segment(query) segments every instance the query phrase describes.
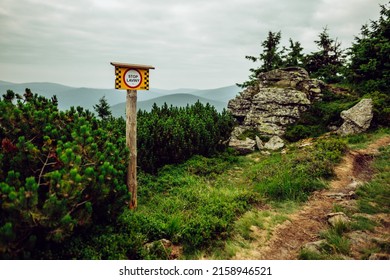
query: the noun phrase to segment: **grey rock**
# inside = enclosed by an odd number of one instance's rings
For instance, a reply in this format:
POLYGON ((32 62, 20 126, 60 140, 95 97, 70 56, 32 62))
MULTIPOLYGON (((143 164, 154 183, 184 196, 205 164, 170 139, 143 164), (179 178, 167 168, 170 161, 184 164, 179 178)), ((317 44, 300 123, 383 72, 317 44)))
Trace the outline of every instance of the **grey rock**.
POLYGON ((263 150, 264 149, 264 145, 261 139, 257 136, 256 135, 255 142, 256 140, 256 145, 259 150, 263 150))
POLYGON ((249 138, 247 138, 244 140, 240 140, 236 138, 232 137, 228 145, 243 155, 253 152, 255 150, 256 142, 256 141, 249 138))
POLYGON ((311 242, 304 245, 302 248, 303 249, 310 252, 318 254, 321 254, 321 250, 324 245, 326 244, 326 240, 319 240, 317 241, 311 242))
POLYGON ((356 199, 357 197, 356 193, 353 191, 351 191, 347 193, 327 193, 326 196, 329 197, 333 198, 337 200, 350 199, 356 199))
POLYGON ((373 116, 373 104, 371 99, 362 99, 358 104, 347 110, 341 112, 340 116, 344 121, 340 128, 339 128, 337 132, 342 135, 358 134, 367 130, 370 126, 373 116))
POLYGON ((283 140, 278 136, 273 136, 264 146, 265 149, 272 150, 278 150, 284 147, 285 145, 283 140))
POLYGON ((236 119, 239 125, 239 129, 235 130, 232 135, 236 138, 239 137, 238 132, 242 133, 247 130, 256 130, 260 135, 269 137, 276 136, 284 136, 287 126, 296 122, 301 116, 301 114, 309 108, 313 102, 322 99, 321 91, 324 85, 321 81, 311 79, 305 69, 297 67, 288 67, 290 68, 278 69, 259 74, 257 82, 252 86, 248 87, 235 98, 229 101, 228 105, 228 109, 236 119))
POLYGON ((364 247, 371 242, 371 236, 368 234, 362 231, 353 231, 351 232, 346 234, 346 235, 350 241, 351 245, 362 248, 364 247))
POLYGON ((337 226, 337 224, 344 223, 344 224, 349 222, 350 221, 348 217, 347 217, 345 213, 341 212, 334 212, 336 213, 331 213, 327 215, 328 221, 333 227, 337 226))
POLYGON ((159 240, 158 240, 148 243, 145 244, 145 248, 150 251, 151 250, 154 248, 156 248, 158 246, 163 246, 164 248, 168 248, 172 246, 172 242, 169 240, 165 239, 161 239, 159 240))

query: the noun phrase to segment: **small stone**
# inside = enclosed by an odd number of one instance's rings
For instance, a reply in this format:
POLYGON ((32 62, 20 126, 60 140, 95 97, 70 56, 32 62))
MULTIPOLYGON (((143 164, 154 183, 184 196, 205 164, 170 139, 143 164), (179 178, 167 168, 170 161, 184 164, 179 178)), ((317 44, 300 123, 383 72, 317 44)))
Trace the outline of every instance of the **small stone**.
POLYGON ((363 183, 359 181, 357 181, 353 179, 352 178, 352 182, 346 186, 348 187, 346 188, 354 190, 363 185, 363 183))
POLYGON ((356 193, 354 191, 350 191, 348 194, 342 193, 327 193, 326 196, 332 198, 336 200, 352 199, 356 199, 357 197, 356 193))
POLYGON ((321 254, 321 248, 326 244, 326 240, 319 240, 317 241, 308 243, 303 246, 302 249, 306 250, 313 253, 321 254))
POLYGON ((390 256, 389 254, 381 253, 374 253, 370 255, 369 260, 390 260, 390 256))
POLYGON ((337 200, 341 200, 345 198, 347 195, 343 193, 330 193, 326 194, 326 196, 337 200))
POLYGON ((327 215, 329 224, 331 224, 334 228, 337 224, 344 223, 348 223, 350 221, 348 217, 347 217, 345 213, 341 212, 334 212, 336 213, 331 213, 327 215))
POLYGON ((354 191, 350 191, 348 194, 348 198, 351 199, 357 199, 358 196, 357 195, 354 191))

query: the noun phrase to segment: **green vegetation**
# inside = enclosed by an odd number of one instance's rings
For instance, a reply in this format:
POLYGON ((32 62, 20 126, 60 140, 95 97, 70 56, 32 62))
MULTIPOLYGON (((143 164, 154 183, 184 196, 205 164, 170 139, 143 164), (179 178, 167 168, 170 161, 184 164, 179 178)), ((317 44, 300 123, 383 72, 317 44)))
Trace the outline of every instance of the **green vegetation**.
POLYGON ((34 258, 35 249, 61 243, 76 232, 96 224, 112 223, 122 211, 128 198, 124 177, 127 159, 124 135, 109 125, 105 126, 94 118, 90 112, 79 108, 63 112, 58 112, 55 98, 50 100, 37 96, 27 90, 23 98, 9 91, 0 102, 0 136, 2 148, 0 155, 0 251, 2 258, 34 258))
POLYGON ((389 4, 381 5, 380 17, 376 20, 371 20, 370 24, 362 27, 360 36, 355 37, 352 47, 346 50, 341 49, 341 43, 330 37, 327 27, 322 31, 315 42, 318 47, 318 51, 307 54, 302 54, 302 48, 299 42, 294 42, 291 38, 289 48, 280 47, 281 32, 269 32, 267 37, 261 44, 263 51, 258 57, 249 56, 245 57, 254 62, 261 62, 260 66, 250 69, 249 81, 237 85, 246 88, 255 83, 259 73, 283 67, 298 66, 305 68, 313 78, 317 78, 329 83, 337 84, 337 86, 330 86, 325 92, 323 101, 317 103, 307 111, 299 122, 289 127, 286 136, 288 140, 293 141, 308 137, 317 137, 328 131, 330 127, 339 125, 341 121, 340 112, 351 107, 363 98, 372 98, 374 106, 374 115, 372 127, 388 126, 390 122, 390 94, 389 90, 390 70, 390 65, 388 61, 390 56, 390 9, 389 4))
MULTIPOLYGON (((79 255, 78 249, 86 236, 92 234, 91 242, 107 243, 107 253, 103 250, 94 256, 91 249, 83 250, 82 258, 111 258, 124 257, 123 249, 110 246, 116 240, 124 241, 126 238, 110 227, 119 222, 129 197, 125 181, 128 153, 125 144, 125 123, 123 119, 116 119, 109 116, 107 111, 102 112, 104 100, 96 107, 102 120, 96 119, 92 113, 79 107, 65 112, 58 111, 56 97, 51 100, 33 94, 27 89, 23 97, 9 90, 0 101, 0 137, 1 141, 0 166, 0 252, 2 258, 72 258, 79 255), (67 252, 58 249, 69 242, 67 252)), ((190 107, 182 108, 155 107, 151 113, 139 112, 139 145, 140 165, 144 170, 157 172, 158 168, 167 163, 182 162, 194 155, 211 155, 224 150, 225 146, 222 142, 228 137, 232 124, 232 118, 227 112, 219 113, 212 107, 198 103, 190 107)), ((180 179, 168 172, 161 171, 159 179, 152 179, 147 173, 139 179, 149 186, 139 192, 146 196, 154 191, 166 193, 176 184, 182 188, 189 184, 181 171, 175 171, 180 179)), ((212 204, 214 208, 204 210, 208 216, 213 215, 222 207, 228 207, 226 201, 235 200, 235 195, 241 197, 242 205, 238 202, 229 204, 233 211, 242 211, 247 203, 247 194, 238 192, 224 197, 216 193, 214 198, 220 201, 212 204)), ((221 172, 230 163, 229 159, 221 166, 212 158, 209 162, 220 170, 208 170, 203 166, 210 163, 200 162, 189 168, 196 173, 210 173, 221 172)), ((150 223, 139 222, 150 214, 146 213, 140 218, 130 216, 130 220, 134 219, 143 226, 139 228, 130 225, 130 235, 137 237, 154 228, 150 223)), ((202 237, 202 232, 194 233, 191 226, 183 235, 191 245, 204 243, 207 238, 213 239, 213 235, 202 237), (189 237, 198 235, 197 240, 192 244, 189 237)), ((209 226, 213 229, 220 228, 222 233, 228 222, 213 217, 214 221, 194 226, 197 230, 209 226)), ((155 236, 162 236, 173 230, 162 228, 155 232, 155 236)), ((126 243, 133 247, 143 243, 140 238, 126 243)), ((169 205, 160 205, 162 209, 155 209, 156 213, 163 213, 169 205)), ((182 196, 196 196, 188 190, 184 188, 182 196)), ((178 217, 172 217, 172 228, 180 221, 178 217)), ((136 254, 129 249, 126 253, 130 256, 136 254)), ((158 221, 157 226, 164 225, 166 221, 158 221)), ((198 193, 202 188, 202 183, 198 182, 198 193)), ((159 199, 157 194, 149 200, 159 199)), ((225 219, 230 220, 234 215, 232 214, 225 219)), ((195 223, 204 220, 195 218, 195 223)), ((126 234, 129 225, 126 219, 126 234)), ((187 178, 192 183, 195 178, 187 178)), ((180 197, 177 192, 175 202, 180 197)), ((210 193, 205 192, 206 199, 210 193)))
MULTIPOLYGON (((374 175, 371 181, 358 188, 357 193, 357 209, 346 209, 338 205, 334 205, 334 211, 338 211, 343 212, 348 215, 350 222, 342 222, 338 223, 333 227, 321 233, 321 237, 326 240, 321 246, 319 252, 304 250, 300 251, 300 259, 333 259, 348 258, 352 254, 351 249, 352 239, 353 233, 362 234, 369 232, 376 233, 376 227, 386 227, 386 221, 379 219, 375 219, 376 215, 381 215, 390 213, 390 170, 388 164, 390 157, 390 147, 387 146, 381 150, 381 153, 375 158, 372 166, 374 175)), ((359 255, 363 259, 367 259, 373 253, 381 253, 388 254, 390 250, 389 242, 376 237, 367 240, 368 243, 361 247, 358 252, 354 252, 355 255, 359 255)), ((361 138, 364 140, 383 134, 380 132, 373 135, 364 134, 361 138)), ((356 141, 356 137, 353 137, 354 141, 356 141)))
POLYGON ((324 28, 322 32, 319 35, 319 39, 313 42, 317 43, 316 44, 319 50, 310 54, 305 57, 305 67, 308 71, 313 77, 318 78, 328 83, 335 83, 343 81, 342 73, 345 61, 344 50, 341 49, 341 43, 333 39, 329 36, 327 28, 324 28))
POLYGON ((97 105, 93 106, 99 117, 104 120, 107 119, 112 116, 111 110, 106 98, 103 96, 100 100, 99 98, 99 102, 97 105))
POLYGON ((361 29, 361 35, 355 38, 355 41, 349 51, 350 58, 350 62, 348 66, 348 79, 361 94, 377 91, 389 94, 389 85, 390 71, 389 67, 390 47, 389 41, 390 35, 390 8, 389 3, 384 5, 380 5, 381 8, 379 20, 373 20, 368 24, 363 25, 361 29))
MULTIPOLYGON (((313 146, 301 148, 293 144, 288 147, 286 154, 275 152, 268 156, 257 153, 247 157, 237 156, 231 151, 225 149, 217 140, 211 157, 202 156, 202 146, 181 159, 182 163, 155 168, 155 174, 139 170, 139 208, 135 211, 129 211, 126 206, 128 195, 124 181, 127 157, 124 135, 124 120, 110 117, 105 120, 98 120, 89 112, 79 108, 60 113, 56 108, 56 102, 28 93, 23 98, 8 92, 0 102, 2 123, 1 130, 2 147, 0 164, 2 208, 0 234, 2 258, 67 259, 167 259, 179 256, 173 250, 179 248, 181 258, 195 258, 201 254, 211 254, 216 258, 232 257, 237 248, 248 245, 253 236, 253 226, 264 232, 266 240, 276 225, 288 219, 288 214, 313 191, 325 187, 324 180, 332 177, 334 165, 338 163, 347 148, 346 143, 371 140, 371 135, 341 138, 331 137, 314 140, 313 146), (174 247, 164 247, 163 239, 171 240, 174 247), (273 210, 261 210, 261 205, 272 205, 273 210), (228 241, 238 236, 239 243, 228 241)), ((171 124, 171 134, 166 134, 164 138, 176 143, 176 149, 180 149, 181 143, 173 132, 178 131, 168 116, 175 114, 182 123, 189 119, 194 128, 206 125, 204 118, 194 118, 192 112, 200 112, 214 122, 213 116, 229 124, 229 116, 216 113, 212 108, 198 104, 193 107, 181 108, 155 108, 151 119, 161 117, 161 126, 171 124)), ((333 252, 345 252, 348 244, 330 233, 323 236, 337 244, 333 252)), ((358 218, 350 228, 371 228, 370 223, 358 218)), ((149 122, 147 126, 153 134, 152 127, 159 129, 161 135, 170 131, 149 122)), ((226 133, 229 125, 221 126, 220 137, 226 133)), ((140 112, 140 122, 147 120, 145 112, 140 112)), ((381 201, 374 192, 361 189, 381 201)), ((203 132, 195 129, 193 133, 198 137, 203 132)), ((206 135, 212 135, 213 130, 208 130, 206 135)))
POLYGON ((250 168, 251 171, 248 176, 256 183, 255 188, 264 195, 275 200, 284 200, 288 199, 304 201, 312 191, 320 189, 324 187, 324 183, 322 179, 331 177, 333 173, 333 168, 334 164, 338 163, 346 149, 345 143, 338 139, 332 139, 320 140, 313 146, 305 150, 285 154, 287 155, 277 154, 273 154, 269 157, 264 159, 250 168), (283 166, 283 168, 274 168, 277 166, 283 166))
POLYGON ((342 120, 340 117, 340 113, 344 110, 346 110, 355 105, 359 100, 357 96, 352 94, 345 95, 335 94, 330 89, 323 91, 323 100, 314 103, 307 111, 303 113, 301 117, 295 124, 288 126, 285 136, 287 140, 294 142, 304 138, 317 137, 329 131, 329 127, 338 127, 342 124, 342 120))
POLYGON ((345 81, 344 73, 345 71, 345 51, 341 49, 341 43, 336 40, 332 39, 328 33, 328 29, 326 27, 319 35, 319 39, 313 42, 318 46, 318 51, 308 54, 302 54, 303 48, 299 42, 294 42, 290 37, 289 41, 290 45, 288 48, 284 47, 280 49, 281 31, 277 32, 273 32, 269 31, 266 39, 261 44, 263 51, 258 57, 250 56, 244 57, 253 62, 262 62, 259 67, 250 69, 250 73, 249 80, 241 84, 237 84, 237 86, 244 88, 254 85, 260 73, 284 67, 302 67, 306 69, 310 75, 329 83, 336 83, 345 81))
MULTIPOLYGON (((125 143, 125 120, 111 116, 104 98, 95 107, 100 119, 81 107, 73 108, 65 112, 59 111, 57 98, 47 99, 33 94, 29 89, 21 96, 9 90, 0 100, 0 259, 147 259, 196 258, 210 255, 216 258, 229 258, 235 255, 237 248, 248 247, 252 240, 268 240, 275 226, 287 220, 289 214, 308 198, 313 191, 326 187, 326 180, 332 178, 334 167, 350 147, 365 145, 377 137, 389 133, 388 50, 389 13, 387 6, 382 6, 381 17, 363 30, 350 52, 351 64, 345 66, 338 42, 329 38, 326 28, 319 36, 319 51, 308 56, 302 56, 300 43, 290 40, 290 49, 278 49, 281 33, 269 33, 267 39, 262 45, 266 51, 257 58, 247 57, 254 61, 263 61, 263 68, 251 69, 253 81, 258 72, 296 63, 310 66, 311 74, 329 81, 353 81, 357 87, 346 84, 347 94, 338 94, 341 85, 329 87, 322 101, 315 104, 298 123, 288 129, 286 136, 291 142, 307 137, 319 137, 306 147, 292 143, 282 152, 274 152, 268 155, 258 152, 246 157, 240 156, 227 149, 226 145, 233 126, 233 120, 229 112, 218 113, 213 106, 198 103, 182 108, 155 105, 150 112, 140 111, 138 115, 139 207, 132 212, 125 206, 130 196, 125 184, 125 174, 129 155, 125 143), (378 133, 344 137, 321 136, 331 126, 340 124, 339 113, 359 101, 364 96, 372 97, 375 105, 374 126, 378 133), (370 76, 374 66, 375 76, 370 76)), ((320 235, 325 241, 318 252, 301 251, 301 259, 329 259, 350 257, 352 244, 348 234, 357 231, 375 231, 376 226, 383 226, 382 221, 373 221, 367 215, 389 214, 390 209, 390 171, 388 165, 390 157, 390 147, 386 147, 374 159, 373 169, 375 174, 371 181, 358 189, 358 208, 346 210, 340 205, 334 206, 335 210, 346 212, 351 222, 338 224, 320 235)), ((389 244, 380 239, 375 246, 364 249, 363 257, 368 257, 371 252, 389 252, 389 244)), ((256 131, 248 131, 246 136, 256 136, 256 131)))
POLYGON ((196 154, 206 156, 211 156, 226 149, 226 143, 230 136, 234 122, 232 116, 225 109, 222 113, 218 113, 214 107, 197 102, 194 105, 180 108, 174 107, 168 107, 166 103, 161 107, 153 106, 151 112, 141 111, 138 112, 138 153, 139 159, 138 163, 144 171, 155 172, 159 168, 167 164, 181 163, 196 154))
MULTIPOLYGON (((229 246, 225 244, 227 240, 236 235, 242 235, 244 244, 250 237, 250 226, 254 225, 269 232, 276 225, 288 219, 283 213, 291 213, 297 202, 304 200, 312 190, 325 186, 319 179, 330 176, 332 167, 340 158, 345 149, 345 143, 336 139, 325 139, 317 142, 315 147, 302 150, 294 149, 284 159, 278 152, 268 157, 256 153, 260 160, 257 164, 252 159, 237 156, 228 152, 212 158, 196 156, 183 164, 165 166, 156 175, 140 174, 140 181, 139 206, 136 212, 125 211, 120 220, 121 235, 129 235, 129 232, 137 232, 144 245, 160 240, 167 239, 183 249, 184 254, 181 258, 195 258, 204 252, 211 252, 215 258, 224 258, 233 253, 227 253, 229 246), (289 190, 289 183, 281 176, 275 176, 269 172, 286 163, 293 165, 295 174, 304 184, 301 189, 289 190), (280 213, 255 210, 258 204, 271 203, 279 200, 277 209, 285 209, 280 213), (265 186, 272 187, 266 178, 275 178, 272 182, 280 190, 287 187, 287 190, 276 193, 270 193, 265 186), (329 168, 322 172, 324 165, 329 168), (307 162, 314 154, 314 158, 307 162), (313 173, 317 172, 312 180, 313 173)), ((133 258, 153 258, 164 259, 169 258, 165 250, 149 251, 143 245, 138 251, 127 250, 137 254, 123 256, 133 258)), ((94 247, 98 256, 99 244, 89 242, 90 253, 94 247)), ((86 258, 82 253, 79 258, 86 258)))
POLYGON ((377 174, 371 181, 360 188, 357 193, 359 197, 358 204, 360 212, 369 214, 386 213, 390 213, 390 170, 389 166, 390 154, 390 147, 386 147, 382 149, 381 154, 375 161, 373 168, 377 174))

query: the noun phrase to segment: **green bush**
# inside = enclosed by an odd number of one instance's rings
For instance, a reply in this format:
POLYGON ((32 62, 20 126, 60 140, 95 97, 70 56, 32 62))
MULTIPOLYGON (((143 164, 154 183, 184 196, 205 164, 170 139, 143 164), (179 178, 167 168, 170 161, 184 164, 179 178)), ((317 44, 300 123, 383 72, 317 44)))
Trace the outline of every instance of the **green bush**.
POLYGON ((333 137, 328 139, 320 139, 315 142, 314 146, 305 150, 295 153, 285 155, 273 154, 259 163, 253 166, 249 176, 256 184, 256 189, 261 193, 274 200, 295 200, 302 201, 306 199, 310 193, 324 187, 323 179, 330 178, 333 174, 334 165, 340 161, 347 148, 346 144, 340 140, 333 137), (275 166, 283 166, 283 168, 275 168, 275 166))
POLYGON ((161 107, 153 106, 151 112, 141 111, 138 112, 138 163, 142 169, 148 172, 155 172, 161 167, 167 164, 181 163, 195 155, 209 156, 225 150, 234 122, 232 116, 225 109, 222 113, 218 113, 214 107, 197 102, 193 105, 182 108, 172 107, 168 107, 166 103, 161 107))
POLYGON ((51 100, 34 95, 27 89, 23 98, 9 91, 0 102, 0 139, 2 146, 0 152, 0 258, 29 258, 42 248, 42 244, 61 243, 74 234, 76 231, 94 224, 100 224, 113 221, 122 210, 128 197, 125 181, 127 154, 124 137, 116 130, 106 131, 103 123, 97 120, 91 113, 80 108, 70 110, 66 112, 59 112, 55 99, 51 100))
POLYGON ((379 91, 389 95, 390 91, 389 83, 390 67, 389 61, 390 53, 390 41, 389 37, 390 21, 390 5, 388 3, 380 6, 380 15, 377 20, 373 20, 369 23, 362 26, 360 35, 355 37, 355 39, 349 51, 348 79, 351 84, 355 86, 362 95, 368 92, 375 91, 379 91))
POLYGON ((340 116, 341 112, 350 108, 356 104, 359 101, 357 97, 353 95, 342 95, 333 93, 331 90, 325 90, 323 100, 314 103, 308 110, 304 112, 299 120, 294 124, 287 127, 285 136, 287 140, 294 142, 305 138, 314 137, 318 137, 328 131, 330 126, 334 126, 338 127, 342 124, 342 120, 340 116))
MULTIPOLYGON (((235 166, 232 155, 227 155, 216 159, 197 156, 183 164, 166 166, 159 170, 157 175, 144 174, 148 176, 139 182, 140 194, 140 202, 137 211, 125 211, 121 218, 118 226, 124 228, 123 232, 134 231, 146 237, 145 243, 155 242, 164 238, 183 246, 186 254, 212 245, 221 240, 225 240, 232 232, 235 219, 249 208, 258 200, 258 196, 252 191, 239 188, 237 186, 218 181, 217 177, 222 175, 222 165, 225 171, 235 166)), ((147 258, 153 258, 158 256, 147 255, 147 258)))
POLYGON ((374 92, 369 93, 371 94, 364 95, 364 98, 371 98, 373 101, 373 118, 371 126, 375 127, 380 126, 389 127, 390 121, 390 94, 381 93, 381 92, 376 91, 374 92))

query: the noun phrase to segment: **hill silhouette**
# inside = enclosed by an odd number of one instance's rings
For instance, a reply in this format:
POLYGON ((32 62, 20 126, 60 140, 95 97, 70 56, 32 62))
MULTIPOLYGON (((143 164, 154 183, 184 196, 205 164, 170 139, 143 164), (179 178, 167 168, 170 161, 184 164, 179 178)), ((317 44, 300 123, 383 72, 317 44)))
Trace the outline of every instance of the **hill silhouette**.
MULTIPOLYGON (((98 103, 100 99, 104 96, 112 107, 113 115, 118 116, 124 115, 124 106, 126 99, 126 91, 113 89, 85 88, 86 87, 78 88, 55 83, 42 82, 20 83, 15 83, 4 81, 0 81, 0 94, 4 94, 8 90, 12 90, 16 93, 23 94, 28 87, 33 93, 37 93, 47 98, 51 98, 54 94, 58 98, 60 110, 66 110, 73 106, 80 106, 86 109, 93 110, 93 106, 98 103)), ((153 104, 162 105, 165 101, 168 105, 179 106, 185 106, 188 104, 193 104, 198 100, 203 104, 209 103, 214 106, 219 111, 226 107, 229 100, 233 98, 238 94, 239 89, 236 85, 212 89, 201 90, 189 88, 172 89, 170 90, 153 88, 148 91, 138 91, 138 108, 144 110, 150 110, 153 104)))

